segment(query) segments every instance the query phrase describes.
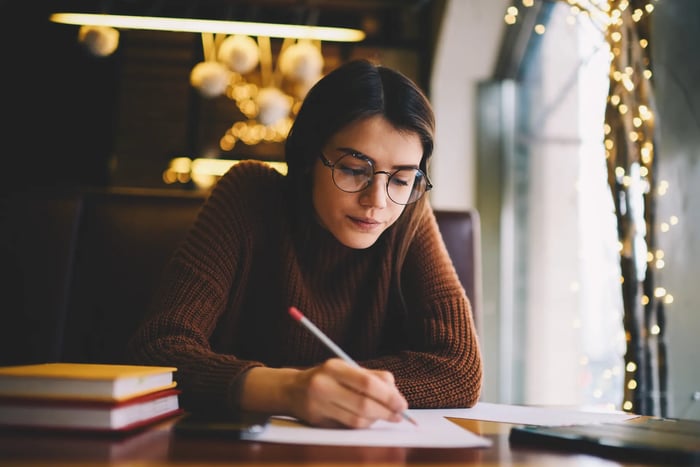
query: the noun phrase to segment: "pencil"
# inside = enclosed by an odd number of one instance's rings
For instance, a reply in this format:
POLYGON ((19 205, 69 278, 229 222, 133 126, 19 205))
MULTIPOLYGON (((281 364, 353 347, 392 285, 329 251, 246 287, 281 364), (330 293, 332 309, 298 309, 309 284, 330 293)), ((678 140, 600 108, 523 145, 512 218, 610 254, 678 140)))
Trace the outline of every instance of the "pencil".
MULTIPOLYGON (((289 308, 289 314, 297 321, 303 325, 328 347, 334 354, 349 364, 355 367, 360 367, 360 365, 356 362, 334 342, 326 335, 312 322, 301 313, 297 308, 293 306, 289 308)), ((417 422, 405 411, 401 414, 404 419, 417 426, 417 422)))

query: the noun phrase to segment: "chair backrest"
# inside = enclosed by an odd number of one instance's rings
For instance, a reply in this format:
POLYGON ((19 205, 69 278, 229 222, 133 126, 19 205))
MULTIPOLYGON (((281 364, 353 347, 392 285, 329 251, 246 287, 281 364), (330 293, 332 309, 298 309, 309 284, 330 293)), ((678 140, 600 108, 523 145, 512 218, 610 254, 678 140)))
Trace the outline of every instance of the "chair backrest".
MULTIPOLYGON (((147 311, 151 296, 166 262, 192 224, 205 197, 194 192, 143 189, 127 190, 109 189, 78 192, 41 192, 21 193, 5 198, 0 213, 0 292, 4 302, 0 310, 0 365, 54 361, 77 361, 119 363, 125 343, 147 311)), ((437 221, 458 275, 471 301, 476 324, 480 323, 480 269, 479 218, 475 211, 435 211, 437 221)))
POLYGON ((435 216, 446 246, 465 291, 471 302, 474 319, 478 332, 482 323, 481 312, 481 253, 480 220, 478 211, 471 209, 462 211, 435 210, 435 216))
POLYGON ((147 313, 153 292, 157 286, 164 266, 193 223, 204 198, 195 194, 134 190, 130 191, 93 193, 85 197, 76 250, 61 359, 65 361, 89 361, 119 363, 124 359, 125 344, 147 313))
POLYGON ((70 282, 83 199, 79 194, 52 192, 38 190, 12 194, 3 198, 0 210, 0 294, 2 301, 0 308, 0 364, 4 365, 58 360, 60 352, 69 296, 70 282))
POLYGON ((105 189, 64 193, 59 191, 18 193, 6 198, 0 212, 0 292, 4 298, 0 313, 0 365, 60 361, 118 363, 122 360, 125 343, 147 311, 151 295, 165 264, 192 224, 204 199, 203 195, 180 191, 138 189, 134 190, 105 189))

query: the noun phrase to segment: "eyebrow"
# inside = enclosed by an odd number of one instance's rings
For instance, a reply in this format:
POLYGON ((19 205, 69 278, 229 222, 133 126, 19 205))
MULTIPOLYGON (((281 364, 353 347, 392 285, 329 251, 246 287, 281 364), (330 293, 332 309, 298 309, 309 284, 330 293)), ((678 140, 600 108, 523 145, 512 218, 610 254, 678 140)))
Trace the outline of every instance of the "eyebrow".
MULTIPOLYGON (((344 154, 354 154, 368 159, 376 165, 376 160, 370 156, 364 153, 353 148, 347 147, 337 147, 336 150, 344 154)), ((417 169, 420 167, 417 165, 407 165, 395 165, 390 168, 395 170, 406 169, 417 169)))

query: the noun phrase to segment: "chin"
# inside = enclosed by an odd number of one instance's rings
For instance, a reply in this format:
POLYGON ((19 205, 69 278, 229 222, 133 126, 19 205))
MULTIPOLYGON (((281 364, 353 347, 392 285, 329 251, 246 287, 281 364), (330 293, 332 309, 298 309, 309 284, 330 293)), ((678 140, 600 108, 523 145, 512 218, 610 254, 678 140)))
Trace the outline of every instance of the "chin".
POLYGON ((370 235, 356 235, 352 235, 341 237, 336 237, 342 244, 349 248, 358 249, 365 249, 370 247, 376 243, 378 236, 370 235))

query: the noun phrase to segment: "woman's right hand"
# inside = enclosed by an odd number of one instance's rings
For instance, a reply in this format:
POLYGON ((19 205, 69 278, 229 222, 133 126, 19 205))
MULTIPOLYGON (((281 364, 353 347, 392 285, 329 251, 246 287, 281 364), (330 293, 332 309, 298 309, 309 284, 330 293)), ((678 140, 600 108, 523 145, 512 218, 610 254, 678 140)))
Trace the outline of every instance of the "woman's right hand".
POLYGON ((389 371, 371 370, 351 365, 338 358, 331 358, 320 365, 302 370, 261 368, 254 368, 248 371, 241 396, 241 408, 294 416, 312 425, 322 427, 334 427, 367 428, 379 419, 397 423, 403 420, 401 413, 408 408, 407 402, 395 386, 394 377, 389 371))

